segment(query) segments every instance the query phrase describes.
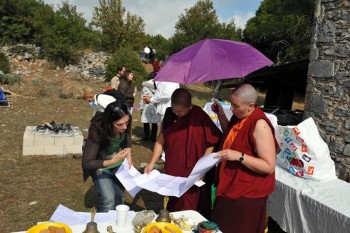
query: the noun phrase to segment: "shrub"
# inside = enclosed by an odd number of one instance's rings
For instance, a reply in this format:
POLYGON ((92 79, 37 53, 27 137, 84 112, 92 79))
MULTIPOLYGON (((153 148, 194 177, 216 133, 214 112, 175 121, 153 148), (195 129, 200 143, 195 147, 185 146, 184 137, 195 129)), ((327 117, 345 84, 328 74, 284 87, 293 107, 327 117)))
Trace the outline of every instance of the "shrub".
POLYGON ((10 63, 8 58, 4 53, 0 52, 0 71, 2 71, 4 73, 9 73, 10 71, 10 63))
POLYGON ((16 45, 10 48, 10 52, 13 54, 25 55, 23 54, 27 53, 32 54, 34 57, 37 56, 35 49, 35 46, 28 45, 24 45, 18 44, 20 45, 16 45))
POLYGON ((9 85, 20 82, 21 79, 20 76, 16 75, 6 74, 0 74, 0 82, 4 83, 5 84, 11 84, 9 85))
POLYGON ((135 51, 128 47, 124 47, 119 49, 107 60, 106 77, 106 80, 109 81, 117 74, 117 68, 122 65, 126 67, 126 70, 130 70, 134 73, 133 85, 138 87, 139 91, 140 90, 142 81, 147 80, 147 73, 140 59, 139 58, 139 54, 135 51))

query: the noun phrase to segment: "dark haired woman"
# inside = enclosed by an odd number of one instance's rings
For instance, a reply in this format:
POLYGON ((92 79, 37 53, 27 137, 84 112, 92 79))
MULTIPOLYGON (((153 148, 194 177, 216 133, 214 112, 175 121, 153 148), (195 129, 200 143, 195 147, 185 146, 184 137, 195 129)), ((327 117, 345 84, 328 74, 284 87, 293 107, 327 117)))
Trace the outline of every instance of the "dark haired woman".
POLYGON ((133 77, 133 72, 129 70, 128 70, 126 71, 125 72, 125 76, 120 78, 120 83, 118 89, 118 91, 122 92, 125 96, 126 98, 126 102, 129 108, 130 113, 132 113, 133 106, 135 97, 134 86, 133 88, 132 82, 134 75, 133 77))
POLYGON ((130 152, 130 148, 125 148, 126 144, 126 131, 131 131, 131 118, 128 107, 125 103, 113 102, 107 106, 104 112, 99 114, 95 115, 91 121, 87 140, 85 145, 82 163, 83 163, 84 180, 91 176, 95 184, 98 194, 98 199, 96 207, 98 212, 108 212, 108 210, 114 210, 117 205, 124 203, 124 188, 120 182, 115 176, 115 172, 123 162, 127 158, 130 167, 132 163, 132 160, 130 152))

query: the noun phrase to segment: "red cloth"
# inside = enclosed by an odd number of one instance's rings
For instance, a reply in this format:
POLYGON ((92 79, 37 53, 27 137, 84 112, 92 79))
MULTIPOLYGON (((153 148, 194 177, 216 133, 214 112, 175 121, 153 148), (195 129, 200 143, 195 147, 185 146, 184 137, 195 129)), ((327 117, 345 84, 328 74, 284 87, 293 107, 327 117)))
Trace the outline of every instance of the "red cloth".
POLYGON ((160 62, 158 61, 154 61, 152 62, 153 70, 154 72, 158 72, 160 69, 160 62))
MULTIPOLYGON (((235 199, 240 197, 255 198, 263 197, 267 196, 274 191, 275 185, 275 173, 264 175, 252 171, 237 161, 224 161, 221 165, 219 179, 220 179, 217 190, 217 196, 222 196, 231 199, 235 199)), ((257 156, 255 142, 253 133, 257 122, 260 119, 265 119, 274 134, 274 128, 262 110, 256 107, 252 114, 246 119, 246 121, 232 142, 228 146, 228 148, 242 152, 246 154, 246 156, 257 156)), ((239 121, 233 117, 230 122, 230 128, 239 121)), ((228 131, 224 138, 226 138, 229 133, 228 131)), ((275 140, 275 145, 277 149, 277 143, 275 140)))
POLYGON ((218 197, 216 200, 215 207, 209 219, 214 222, 218 224, 221 231, 225 233, 263 233, 266 227, 266 213, 267 197, 259 198, 253 198, 255 199, 241 197, 237 199, 233 200, 227 199, 223 197, 218 197))
MULTIPOLYGON (((164 137, 165 165, 165 173, 174 176, 188 177, 196 163, 204 154, 205 150, 209 147, 216 145, 219 141, 222 135, 221 131, 217 127, 210 118, 199 106, 193 105, 193 107, 187 116, 180 119, 172 112, 171 108, 167 108, 163 121, 163 128, 162 132, 164 137)), ((192 210, 196 210, 199 197, 199 188, 193 187, 179 198, 170 198, 168 205, 168 211, 192 210)))

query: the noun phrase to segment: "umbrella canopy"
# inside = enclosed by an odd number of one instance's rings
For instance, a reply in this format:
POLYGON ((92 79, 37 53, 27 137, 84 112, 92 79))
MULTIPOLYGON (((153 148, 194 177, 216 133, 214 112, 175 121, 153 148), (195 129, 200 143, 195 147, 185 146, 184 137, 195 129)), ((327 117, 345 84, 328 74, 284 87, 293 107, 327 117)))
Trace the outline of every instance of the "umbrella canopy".
POLYGON ((266 66, 272 65, 274 63, 252 46, 246 43, 227 40, 215 39, 205 39, 185 48, 169 57, 153 80, 173 82, 184 84, 199 83, 214 80, 219 80, 233 78, 242 78, 252 72, 266 66))

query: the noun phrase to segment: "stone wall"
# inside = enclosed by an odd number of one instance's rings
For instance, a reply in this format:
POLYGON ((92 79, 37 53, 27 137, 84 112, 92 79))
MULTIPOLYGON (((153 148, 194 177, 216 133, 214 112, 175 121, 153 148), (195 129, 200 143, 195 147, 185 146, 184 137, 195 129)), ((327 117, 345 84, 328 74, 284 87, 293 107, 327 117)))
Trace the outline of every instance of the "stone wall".
POLYGON ((338 177, 350 183, 350 0, 316 0, 316 4, 313 34, 311 44, 310 58, 305 103, 305 109, 304 118, 313 117, 319 129, 321 136, 329 146, 331 156, 335 162, 338 177))

